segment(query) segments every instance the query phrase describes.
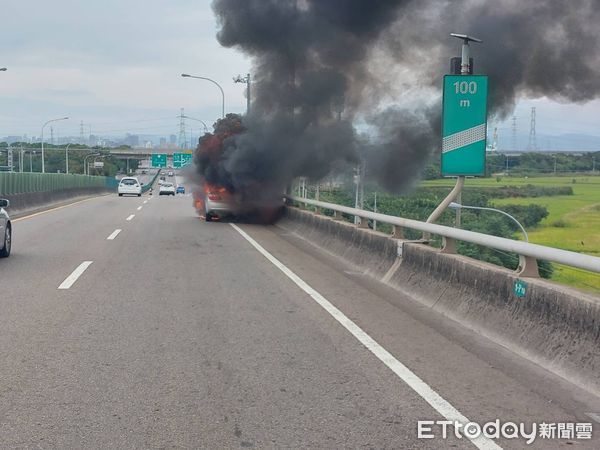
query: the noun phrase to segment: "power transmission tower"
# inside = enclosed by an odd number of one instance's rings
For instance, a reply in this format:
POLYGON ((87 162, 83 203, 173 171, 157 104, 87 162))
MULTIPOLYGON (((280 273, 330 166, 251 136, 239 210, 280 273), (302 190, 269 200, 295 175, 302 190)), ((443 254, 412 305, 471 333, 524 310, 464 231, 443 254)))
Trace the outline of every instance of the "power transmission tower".
POLYGON ((84 144, 85 140, 84 139, 84 124, 82 120, 80 123, 80 144, 84 144))
POLYGON ((537 151, 536 128, 536 107, 532 107, 531 110, 531 118, 530 131, 528 145, 527 150, 530 151, 537 151))
POLYGON ((185 119, 184 108, 181 108, 180 113, 180 120, 179 141, 179 147, 183 149, 183 148, 187 148, 187 139, 185 127, 185 119))
POLYGON ((513 152, 516 152, 517 148, 517 117, 513 115, 512 120, 512 148, 513 152))

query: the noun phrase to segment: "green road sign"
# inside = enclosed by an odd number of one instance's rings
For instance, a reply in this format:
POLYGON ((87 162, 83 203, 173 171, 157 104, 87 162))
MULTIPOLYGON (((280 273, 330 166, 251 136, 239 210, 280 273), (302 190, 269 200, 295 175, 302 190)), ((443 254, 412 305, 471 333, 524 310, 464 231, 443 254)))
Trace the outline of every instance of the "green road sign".
POLYGON ((521 280, 515 280, 513 287, 513 291, 516 296, 516 297, 521 298, 525 297, 527 289, 527 283, 521 280))
POLYGON ((152 154, 151 163, 152 163, 152 167, 157 168, 166 168, 167 166, 167 154, 152 154))
POLYGON ((468 176, 485 175, 487 107, 488 77, 480 75, 446 75, 444 79, 443 102, 442 146, 441 167, 442 176, 468 176))
POLYGON ((193 157, 192 153, 174 153, 173 156, 173 167, 176 168, 181 168, 186 166, 191 163, 193 157))

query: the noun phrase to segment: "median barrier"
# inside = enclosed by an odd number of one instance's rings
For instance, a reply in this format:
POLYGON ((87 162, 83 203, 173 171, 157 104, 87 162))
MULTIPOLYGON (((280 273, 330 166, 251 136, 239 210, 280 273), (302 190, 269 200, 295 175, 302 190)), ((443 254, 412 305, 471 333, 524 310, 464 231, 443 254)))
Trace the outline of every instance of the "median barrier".
POLYGON ((119 181, 111 177, 93 176, 74 174, 13 173, 12 173, 0 173, 0 197, 9 199, 11 203, 10 212, 14 216, 79 197, 96 195, 115 191, 119 181))

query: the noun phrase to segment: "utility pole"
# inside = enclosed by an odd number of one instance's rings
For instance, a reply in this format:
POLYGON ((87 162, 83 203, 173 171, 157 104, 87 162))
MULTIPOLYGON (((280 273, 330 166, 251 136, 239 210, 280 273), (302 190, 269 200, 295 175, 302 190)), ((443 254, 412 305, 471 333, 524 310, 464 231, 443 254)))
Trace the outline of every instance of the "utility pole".
POLYGON ((530 131, 528 144, 527 151, 537 151, 536 128, 536 107, 532 107, 531 110, 530 127, 530 131))
POLYGON ((185 119, 184 108, 180 108, 180 120, 179 141, 179 147, 183 149, 187 147, 187 137, 185 127, 185 119))
POLYGON ((517 151, 517 117, 513 115, 512 120, 512 128, 511 126, 512 132, 512 151, 515 152, 517 151))

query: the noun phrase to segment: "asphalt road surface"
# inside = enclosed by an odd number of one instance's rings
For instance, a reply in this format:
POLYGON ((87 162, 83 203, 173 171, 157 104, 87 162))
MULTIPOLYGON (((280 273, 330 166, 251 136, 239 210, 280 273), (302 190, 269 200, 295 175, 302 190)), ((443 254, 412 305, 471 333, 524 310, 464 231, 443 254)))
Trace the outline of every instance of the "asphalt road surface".
POLYGON ((276 226, 203 222, 194 213, 191 196, 120 198, 114 195, 91 199, 14 222, 13 256, 0 262, 0 446, 4 448, 470 448, 527 448, 524 439, 474 440, 441 435, 441 428, 434 428, 435 439, 417 439, 417 421, 459 416, 480 424, 492 421, 523 423, 593 423, 593 440, 537 438, 529 448, 600 448, 600 400, 523 359, 358 273, 308 242, 276 226))

